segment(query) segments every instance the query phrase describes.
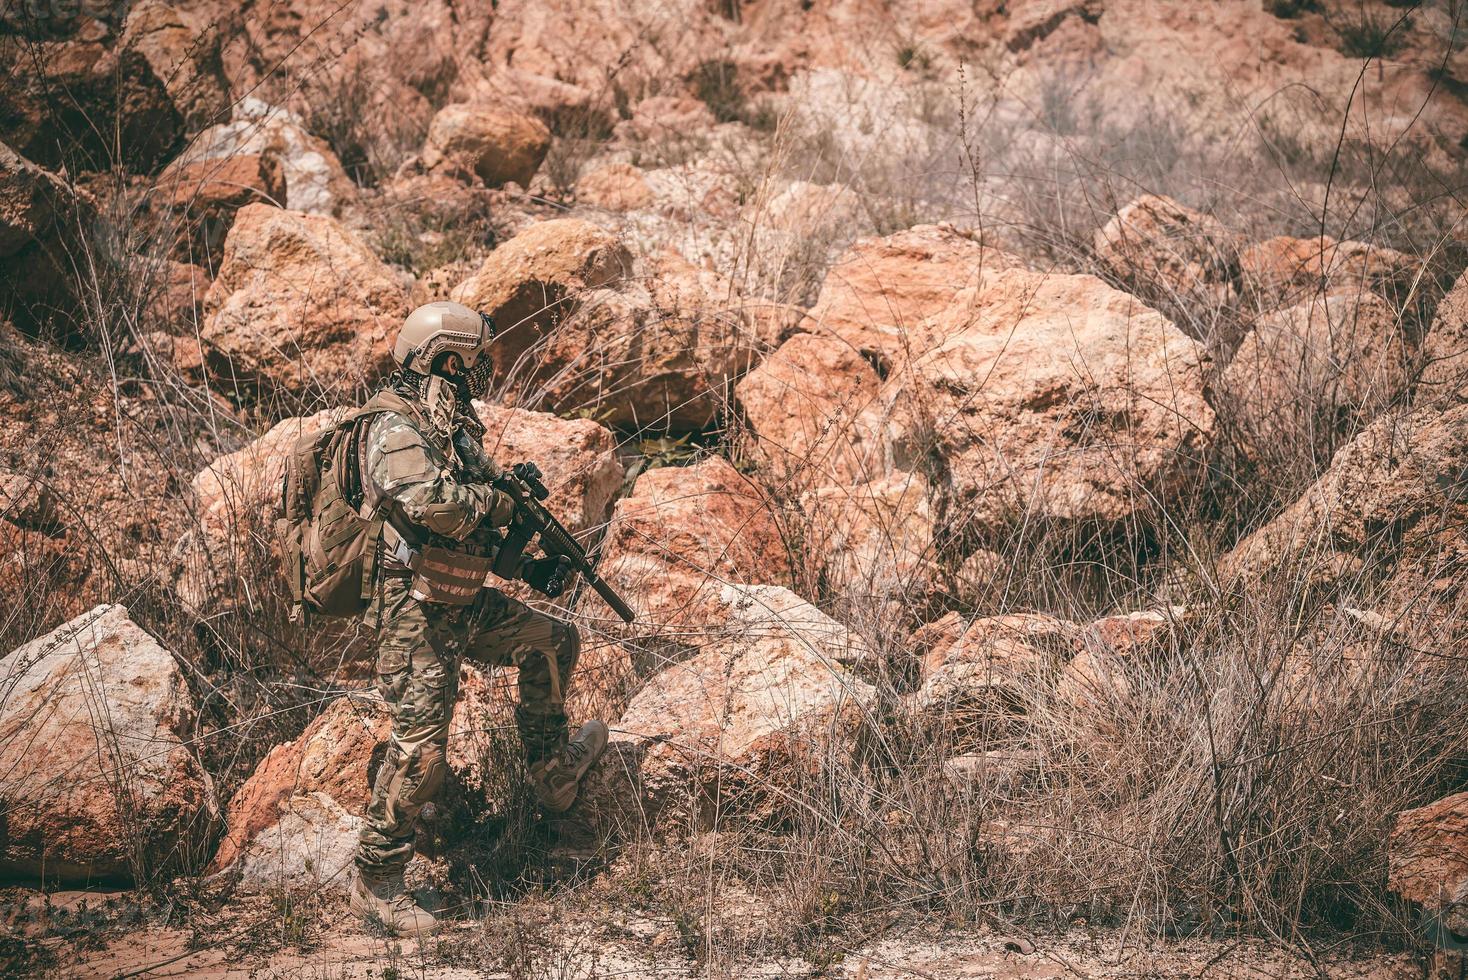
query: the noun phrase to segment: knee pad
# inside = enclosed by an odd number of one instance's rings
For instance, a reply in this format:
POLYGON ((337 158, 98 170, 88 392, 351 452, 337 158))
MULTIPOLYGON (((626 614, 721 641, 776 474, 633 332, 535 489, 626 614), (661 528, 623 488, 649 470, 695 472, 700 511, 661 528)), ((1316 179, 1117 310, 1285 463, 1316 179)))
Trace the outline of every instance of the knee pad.
POLYGON ((568 624, 558 623, 553 639, 555 643, 557 660, 560 666, 562 685, 567 686, 572 671, 579 659, 581 651, 581 640, 578 629, 568 624))
POLYGON ((406 795, 411 802, 419 806, 434 799, 439 791, 445 779, 447 767, 445 745, 436 741, 429 741, 419 746, 410 760, 405 781, 406 795))

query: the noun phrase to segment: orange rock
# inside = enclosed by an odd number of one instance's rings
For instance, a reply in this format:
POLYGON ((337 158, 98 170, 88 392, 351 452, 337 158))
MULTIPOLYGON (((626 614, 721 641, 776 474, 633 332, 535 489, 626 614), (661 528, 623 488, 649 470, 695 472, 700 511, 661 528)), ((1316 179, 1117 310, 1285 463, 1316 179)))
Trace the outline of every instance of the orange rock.
MULTIPOLYGON (((875 700, 875 691, 821 652, 836 639, 829 627, 819 625, 811 635, 809 622, 785 620, 783 630, 738 631, 711 641, 689 659, 669 665, 645 682, 615 726, 618 750, 612 757, 636 756, 635 788, 643 804, 636 811, 655 819, 658 810, 673 802, 689 801, 698 815, 704 806, 719 806, 725 815, 766 816, 785 807, 781 793, 799 773, 813 773, 819 761, 850 753, 850 735, 875 700)), ((723 590, 719 601, 728 611, 751 599, 748 590, 732 585, 723 590)))
POLYGON ((505 467, 528 460, 539 465, 551 495, 548 502, 560 520, 573 532, 598 530, 606 524, 613 499, 621 488, 624 470, 616 455, 618 439, 609 429, 589 419, 564 419, 555 415, 502 406, 481 404, 476 406, 486 430, 482 445, 490 457, 505 467))
POLYGON ((1211 439, 1215 416, 1203 396, 1205 355, 1201 347, 1148 306, 1090 276, 1039 273, 1010 268, 985 275, 981 286, 964 290, 930 325, 929 332, 943 341, 888 377, 881 397, 891 408, 895 461, 937 453, 949 469, 952 490, 945 531, 991 533, 1019 515, 1065 521, 1110 523, 1147 509, 1194 474, 1211 439))
POLYGON ((217 265, 225 238, 239 209, 247 204, 260 203, 280 207, 287 207, 287 191, 283 168, 274 155, 241 155, 232 157, 186 163, 169 168, 159 178, 154 188, 159 205, 179 223, 174 253, 178 259, 211 268, 217 265))
POLYGON ((878 391, 882 383, 875 369, 846 340, 826 332, 795 334, 737 383, 734 392, 756 438, 753 449, 768 471, 771 482, 778 486, 851 485, 882 477, 889 471, 878 391))
POLYGON ((534 369, 533 351, 573 310, 583 293, 608 285, 631 273, 632 256, 615 236, 587 222, 575 219, 559 219, 535 223, 491 252, 477 273, 454 289, 450 295, 456 301, 491 315, 499 329, 494 348, 495 381, 502 383, 513 373, 521 374, 534 369))
MULTIPOLYGON (((1395 894, 1433 910, 1440 910, 1457 903, 1461 906, 1468 902, 1468 793, 1458 793, 1422 807, 1398 812, 1389 842, 1389 887, 1395 894)), ((1468 916, 1468 907, 1461 907, 1458 916, 1468 916)))
POLYGON ((5 657, 0 668, 11 683, 0 713, 0 785, 8 805, 5 825, 0 837, 0 872, 74 882, 166 880, 169 873, 178 871, 207 839, 218 815, 211 782, 192 751, 196 707, 173 656, 133 622, 124 607, 99 606, 5 657))
POLYGON ((191 263, 165 260, 156 268, 156 277, 151 286, 151 296, 147 312, 150 318, 165 332, 192 340, 200 326, 203 301, 211 283, 207 270, 191 263))
POLYGON ((1328 236, 1305 238, 1278 236, 1243 249, 1239 255, 1239 265, 1247 286, 1266 295, 1278 294, 1287 297, 1320 290, 1359 291, 1364 289, 1389 287, 1411 276, 1416 263, 1410 256, 1392 249, 1355 241, 1339 241, 1328 236))
POLYGON ((929 497, 929 483, 921 473, 895 472, 884 478, 855 486, 817 487, 801 496, 800 505, 807 521, 802 541, 824 583, 844 606, 861 606, 895 597, 912 604, 920 603, 935 583, 938 567, 934 544, 934 513, 929 497))
POLYGON ((1019 265, 1016 259, 945 226, 923 225, 882 238, 863 239, 850 248, 828 272, 815 306, 809 311, 812 319, 859 351, 876 353, 891 363, 922 355, 935 343, 929 322, 949 307, 961 290, 978 284, 988 274, 1019 265))
POLYGON ((604 545, 600 573, 618 588, 639 615, 632 629, 641 634, 674 634, 711 628, 728 617, 719 595, 727 582, 789 585, 791 574, 789 554, 772 510, 758 489, 722 457, 713 456, 692 466, 655 469, 640 475, 630 496, 617 501, 604 545))
POLYGON ((535 224, 491 253, 478 274, 455 289, 452 298, 491 314, 501 329, 495 344, 495 373, 506 395, 529 407, 545 407, 562 414, 583 413, 611 424, 640 428, 700 429, 715 419, 733 381, 758 359, 760 319, 745 312, 730 282, 715 273, 694 267, 673 252, 659 257, 645 276, 633 276, 632 258, 618 238, 582 220, 563 219, 535 224))
POLYGON ((612 211, 624 212, 638 210, 649 206, 653 200, 653 195, 645 180, 641 169, 631 165, 614 163, 603 166, 579 178, 576 183, 576 194, 578 202, 612 211))
POLYGON ((390 342, 407 311, 407 287, 356 234, 326 216, 302 214, 256 203, 241 208, 227 238, 218 274, 206 297, 206 320, 202 334, 212 371, 230 388, 247 394, 282 395, 307 406, 339 402, 363 390, 390 366, 390 342))
MULTIPOLYGON (((348 885, 362 813, 371 797, 372 764, 382 758, 378 750, 390 737, 391 721, 387 706, 376 695, 339 697, 295 739, 275 747, 236 792, 226 811, 226 832, 208 869, 210 873, 237 872, 245 889, 260 889, 307 881, 343 891, 348 885)), ((475 787, 483 777, 481 765, 488 730, 514 724, 502 671, 489 676, 472 665, 464 664, 449 737, 448 766, 475 787)))
POLYGON ((1368 420, 1393 401, 1407 387, 1407 348, 1399 317, 1388 303, 1373 293, 1347 289, 1324 294, 1315 294, 1300 304, 1262 317, 1239 346, 1222 377, 1221 388, 1227 393, 1234 415, 1245 423, 1249 437, 1258 445, 1295 439, 1321 421, 1336 426, 1344 413, 1368 420))
POLYGON ((1134 283, 1149 295, 1182 301, 1201 295, 1222 300, 1237 274, 1238 250, 1236 242, 1219 221, 1161 195, 1146 195, 1127 204, 1093 237, 1097 257, 1121 280, 1134 283))
POLYGON ((423 164, 430 170, 474 174, 489 187, 498 187, 511 182, 527 187, 550 147, 550 132, 543 122, 533 116, 488 103, 459 103, 446 106, 433 117, 422 153, 423 164))
POLYGON ((1075 624, 1038 614, 1013 614, 968 620, 957 613, 950 613, 935 622, 922 627, 913 635, 914 645, 925 651, 922 658, 922 684, 912 698, 912 706, 931 722, 945 728, 962 746, 977 747, 986 739, 1012 733, 1016 718, 1030 710, 1033 700, 1049 694, 1068 654, 1069 646, 1078 629, 1075 624))
POLYGON ((1437 404, 1448 405, 1468 399, 1468 275, 1463 275, 1439 304, 1430 329, 1422 344, 1421 357, 1422 366, 1417 389, 1417 400, 1437 404))
POLYGON ((1465 547, 1460 529, 1468 518, 1468 492, 1463 471, 1468 462, 1468 404, 1443 410, 1432 407, 1387 413, 1336 452, 1326 472, 1273 520, 1243 540, 1220 561, 1220 580, 1237 589, 1251 589, 1277 575, 1286 575, 1299 585, 1327 587, 1340 576, 1355 581, 1368 562, 1392 574, 1387 581, 1373 581, 1373 608, 1412 636, 1415 649, 1443 648, 1468 636, 1468 610, 1451 570, 1464 560, 1465 547))

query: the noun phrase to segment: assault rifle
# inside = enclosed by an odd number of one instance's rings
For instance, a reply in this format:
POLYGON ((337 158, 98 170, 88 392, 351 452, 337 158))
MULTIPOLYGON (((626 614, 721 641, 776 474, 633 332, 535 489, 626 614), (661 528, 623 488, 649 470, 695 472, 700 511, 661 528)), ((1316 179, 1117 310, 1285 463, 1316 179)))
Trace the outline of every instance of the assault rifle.
POLYGON ((524 551, 538 533, 540 548, 550 557, 563 557, 626 623, 634 622, 635 613, 604 579, 599 577, 587 555, 571 534, 542 504, 550 493, 541 480, 542 474, 534 463, 518 463, 494 479, 493 486, 510 496, 515 502, 515 514, 511 524, 506 528, 491 570, 502 578, 511 579, 515 577, 524 551))

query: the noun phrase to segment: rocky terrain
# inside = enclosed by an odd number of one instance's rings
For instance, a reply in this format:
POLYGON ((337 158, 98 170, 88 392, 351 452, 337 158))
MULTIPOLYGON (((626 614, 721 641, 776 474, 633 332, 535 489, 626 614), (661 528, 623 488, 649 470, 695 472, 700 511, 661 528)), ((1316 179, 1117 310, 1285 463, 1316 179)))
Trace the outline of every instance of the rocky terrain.
POLYGON ((1449 0, 805 0, 273 0, 50 4, 0 0, 0 932, 6 975, 985 976, 1458 975, 1468 934, 1468 393, 1468 12, 1449 0), (426 815, 409 884, 450 920, 444 937, 422 946, 388 940, 344 915, 352 847, 389 721, 372 688, 372 634, 357 622, 291 623, 274 524, 286 447, 359 402, 386 375, 396 325, 417 304, 450 297, 499 323, 483 445, 499 462, 537 461, 560 514, 639 615, 625 625, 590 591, 544 606, 576 623, 586 641, 571 713, 608 719, 613 743, 570 814, 551 821, 532 807, 512 731, 513 668, 465 668, 450 746, 451 782, 426 815))

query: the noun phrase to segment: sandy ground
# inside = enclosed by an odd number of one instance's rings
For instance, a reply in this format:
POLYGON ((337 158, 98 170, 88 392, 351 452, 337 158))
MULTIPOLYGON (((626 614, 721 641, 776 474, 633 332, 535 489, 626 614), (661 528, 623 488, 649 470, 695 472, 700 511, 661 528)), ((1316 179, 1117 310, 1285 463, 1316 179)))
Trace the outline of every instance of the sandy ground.
POLYGON ((305 911, 262 900, 189 919, 187 927, 159 924, 156 911, 144 922, 126 893, 90 893, 7 896, 5 935, 10 943, 27 938, 25 957, 0 964, 0 974, 59 978, 178 977, 231 980, 297 977, 325 980, 403 980, 407 978, 554 978, 558 980, 712 977, 745 978, 842 977, 854 980, 1111 977, 1422 977, 1424 965, 1409 955, 1319 956, 1313 966, 1305 956, 1255 941, 1236 943, 1213 941, 1147 942, 1115 933, 1038 936, 1002 935, 992 931, 900 931, 850 950, 826 950, 813 962, 800 956, 764 957, 714 949, 697 956, 680 941, 676 923, 615 908, 587 909, 569 924, 550 911, 539 923, 499 920, 454 922, 425 943, 395 940, 358 925, 339 900, 305 911))

